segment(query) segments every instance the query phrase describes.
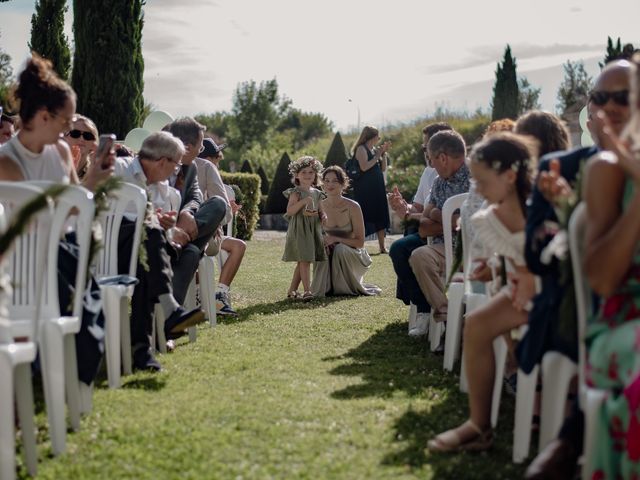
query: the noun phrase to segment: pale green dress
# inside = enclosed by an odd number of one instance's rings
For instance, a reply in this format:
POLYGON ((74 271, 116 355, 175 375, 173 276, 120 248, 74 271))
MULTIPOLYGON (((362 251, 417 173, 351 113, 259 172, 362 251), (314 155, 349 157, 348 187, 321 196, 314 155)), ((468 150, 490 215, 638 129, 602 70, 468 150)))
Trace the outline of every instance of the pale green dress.
MULTIPOLYGON (((284 215, 289 222, 286 239, 285 249, 282 260, 297 262, 301 261, 306 262, 313 262, 326 260, 326 255, 323 242, 321 222, 319 216, 305 216, 303 207, 299 212, 292 216, 284 215)), ((318 210, 321 200, 325 197, 324 193, 317 189, 312 188, 307 192, 296 187, 285 190, 282 194, 288 199, 293 192, 299 193, 301 200, 311 195, 313 199, 313 209, 318 210)))

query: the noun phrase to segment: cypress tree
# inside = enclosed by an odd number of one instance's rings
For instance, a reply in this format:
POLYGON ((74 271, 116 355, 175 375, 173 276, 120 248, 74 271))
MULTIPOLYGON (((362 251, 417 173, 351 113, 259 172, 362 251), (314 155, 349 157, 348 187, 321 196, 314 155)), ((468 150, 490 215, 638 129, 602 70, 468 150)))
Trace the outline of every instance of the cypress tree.
POLYGON ((282 155, 270 187, 269 194, 265 206, 265 213, 285 213, 286 211, 288 201, 283 194, 284 191, 293 186, 288 169, 291 160, 289 156, 286 152, 282 155))
POLYGON ((123 138, 129 130, 142 125, 142 113, 144 108, 143 89, 143 76, 144 64, 141 48, 141 40, 143 24, 142 7, 144 0, 74 0, 74 23, 75 51, 72 78, 72 84, 77 94, 77 111, 93 119, 102 132, 115 133, 118 138, 123 138))
POLYGON ((241 167, 240 172, 243 173, 254 173, 252 166, 248 159, 245 159, 241 167))
POLYGON ((257 173, 260 177, 261 181, 261 194, 264 195, 268 195, 269 193, 269 182, 266 173, 261 165, 260 167, 259 165, 257 173))
POLYGON ((38 0, 35 5, 35 12, 32 16, 31 21, 31 38, 29 44, 29 48, 41 56, 51 61, 55 70, 62 79, 67 80, 71 64, 71 56, 67 38, 64 34, 64 15, 67 10, 66 0, 38 0))
POLYGON ((327 154, 324 165, 326 167, 333 165, 337 165, 343 169, 348 158, 346 152, 346 148, 339 132, 336 132, 327 154))
POLYGON ((510 46, 506 46, 502 64, 498 63, 496 73, 496 79, 493 90, 492 115, 492 120, 496 120, 504 118, 510 118, 515 120, 518 116, 519 110, 519 90, 516 69, 516 59, 512 56, 510 46))

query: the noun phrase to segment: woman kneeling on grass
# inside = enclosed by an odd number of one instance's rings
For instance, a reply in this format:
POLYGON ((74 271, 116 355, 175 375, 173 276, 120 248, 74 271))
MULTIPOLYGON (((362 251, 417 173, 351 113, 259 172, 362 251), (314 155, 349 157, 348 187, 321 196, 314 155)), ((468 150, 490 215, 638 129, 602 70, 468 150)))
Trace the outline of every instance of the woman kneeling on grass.
POLYGON ((364 246, 364 223, 361 209, 358 203, 343 196, 343 192, 348 188, 349 180, 343 169, 337 166, 330 166, 322 172, 322 182, 327 198, 321 201, 321 208, 326 216, 324 223, 324 244, 327 251, 328 261, 315 262, 314 274, 311 290, 315 296, 336 295, 376 295, 382 291, 377 286, 363 283, 362 281, 372 262, 370 257, 364 246))
POLYGON ((493 434, 490 423, 491 403, 495 372, 495 360, 493 350, 493 340, 526 323, 528 315, 526 310, 534 292, 534 277, 526 268, 524 257, 525 202, 531 190, 530 160, 532 156, 532 149, 525 138, 511 133, 498 133, 482 141, 472 150, 470 169, 477 186, 477 191, 491 204, 488 208, 479 211, 471 217, 477 235, 483 245, 491 246, 492 252, 505 257, 510 281, 487 304, 471 313, 466 319, 464 330, 464 358, 469 388, 470 419, 458 427, 440 434, 428 442, 428 448, 433 451, 486 450, 492 446, 493 434))

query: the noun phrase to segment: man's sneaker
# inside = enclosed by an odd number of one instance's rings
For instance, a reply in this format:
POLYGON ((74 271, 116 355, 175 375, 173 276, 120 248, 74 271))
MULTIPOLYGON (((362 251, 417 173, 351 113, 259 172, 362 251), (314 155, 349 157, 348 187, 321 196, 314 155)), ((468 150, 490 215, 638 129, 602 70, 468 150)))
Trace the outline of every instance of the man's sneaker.
POLYGON ((411 327, 408 332, 409 336, 422 336, 427 334, 428 330, 429 322, 429 318, 430 314, 426 312, 418 312, 416 315, 415 322, 412 323, 411 327))
POLYGON ((216 292, 215 298, 216 300, 216 313, 219 315, 237 316, 237 312, 233 310, 231 306, 228 292, 216 292))

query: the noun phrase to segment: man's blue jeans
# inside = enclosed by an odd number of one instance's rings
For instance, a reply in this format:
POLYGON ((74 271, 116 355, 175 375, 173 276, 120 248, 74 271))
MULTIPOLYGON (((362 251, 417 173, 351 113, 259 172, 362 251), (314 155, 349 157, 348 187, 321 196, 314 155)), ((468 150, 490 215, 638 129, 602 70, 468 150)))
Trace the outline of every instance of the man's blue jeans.
POLYGON ((391 246, 389 253, 391 259, 397 276, 397 283, 396 298, 400 299, 408 306, 410 302, 417 306, 417 312, 430 312, 431 308, 421 290, 409 263, 409 259, 413 250, 427 244, 419 237, 418 233, 413 233, 395 241, 391 246))

